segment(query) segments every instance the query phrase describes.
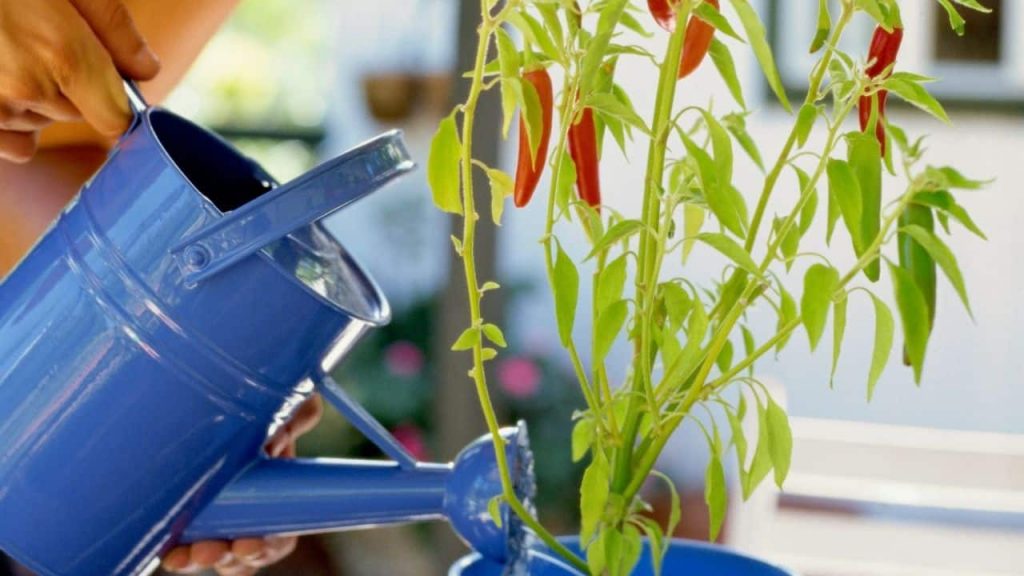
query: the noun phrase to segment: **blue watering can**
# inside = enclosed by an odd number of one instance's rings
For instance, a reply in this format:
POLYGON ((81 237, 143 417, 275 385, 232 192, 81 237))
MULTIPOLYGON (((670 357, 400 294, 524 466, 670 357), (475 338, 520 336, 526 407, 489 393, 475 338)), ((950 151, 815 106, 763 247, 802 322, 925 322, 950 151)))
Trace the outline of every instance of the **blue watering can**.
MULTIPOLYGON (((414 168, 398 132, 382 135, 280 187, 268 174, 217 137, 164 110, 148 108, 132 86, 128 86, 136 118, 107 161, 18 267, 0 285, 0 549, 40 575, 135 575, 153 569, 171 545, 204 539, 306 533, 444 517, 475 550, 499 561, 521 547, 525 532, 508 511, 500 529, 487 514, 489 499, 502 492, 492 447, 484 438, 471 445, 451 464, 420 464, 327 375, 369 328, 389 321, 390 309, 377 287, 318 221, 414 168), (261 450, 268 437, 304 399, 318 391, 392 461, 270 460, 261 450)), ((523 428, 502 430, 522 499, 532 496, 532 462, 523 428)))

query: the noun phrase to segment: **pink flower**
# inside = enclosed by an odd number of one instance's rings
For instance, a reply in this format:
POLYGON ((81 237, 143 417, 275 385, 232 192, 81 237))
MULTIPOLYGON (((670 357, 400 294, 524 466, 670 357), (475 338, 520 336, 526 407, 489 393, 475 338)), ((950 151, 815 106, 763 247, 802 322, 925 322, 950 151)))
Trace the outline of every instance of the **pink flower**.
POLYGON ((393 374, 400 376, 410 377, 419 374, 423 368, 424 364, 424 353, 414 344, 407 341, 397 341, 390 345, 385 352, 385 360, 388 370, 393 374))
POLYGON ((420 461, 428 460, 428 452, 425 440, 421 429, 414 424, 404 423, 397 426, 392 430, 392 434, 399 443, 415 458, 420 461))
POLYGON ((505 393, 514 398, 523 399, 532 397, 539 391, 541 376, 540 369, 532 360, 522 357, 513 357, 501 362, 496 370, 499 384, 505 393))

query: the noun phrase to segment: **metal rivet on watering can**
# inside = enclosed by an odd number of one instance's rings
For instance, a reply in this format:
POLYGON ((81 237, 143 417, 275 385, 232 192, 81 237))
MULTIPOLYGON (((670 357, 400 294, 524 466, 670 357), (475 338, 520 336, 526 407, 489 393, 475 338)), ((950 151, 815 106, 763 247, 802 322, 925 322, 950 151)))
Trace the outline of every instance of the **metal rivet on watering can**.
POLYGON ((211 259, 211 255, 208 249, 201 245, 191 245, 183 253, 184 262, 189 269, 193 271, 199 271, 204 269, 209 263, 211 259))

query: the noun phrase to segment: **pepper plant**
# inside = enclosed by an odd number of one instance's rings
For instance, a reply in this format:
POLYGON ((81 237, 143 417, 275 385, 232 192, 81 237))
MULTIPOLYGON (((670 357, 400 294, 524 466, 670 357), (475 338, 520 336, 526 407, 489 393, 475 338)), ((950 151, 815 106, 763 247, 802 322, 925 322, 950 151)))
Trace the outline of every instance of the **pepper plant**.
MULTIPOLYGON (((744 499, 770 475, 781 486, 789 470, 792 441, 787 415, 756 376, 755 362, 786 347, 795 331, 805 330, 812 350, 819 347, 831 315, 833 373, 840 356, 849 306, 871 308, 875 318, 873 354, 865 375, 868 399, 890 358, 900 320, 903 359, 919 383, 935 314, 937 270, 941 270, 969 311, 965 283, 952 250, 941 237, 956 225, 985 237, 958 201, 959 191, 984 186, 948 166, 928 166, 922 138, 913 139, 885 116, 889 94, 946 123, 950 119, 926 88, 929 78, 899 68, 896 57, 905 31, 897 0, 839 0, 837 13, 821 0, 810 52, 817 55, 802 104, 792 105, 781 81, 761 17, 746 0, 647 0, 647 7, 627 0, 480 0, 479 40, 467 99, 441 122, 431 148, 428 175, 437 207, 463 217, 463 232, 451 242, 464 267, 471 323, 451 348, 473 354, 472 377, 495 447, 505 492, 492 506, 508 505, 538 537, 578 568, 593 574, 628 575, 638 560, 643 536, 663 553, 670 534, 646 515, 639 489, 656 472, 655 465, 670 436, 686 419, 697 417, 712 452, 705 483, 713 539, 726 511, 724 458, 736 457, 744 499), (520 207, 531 201, 545 169, 549 175, 543 248, 558 333, 586 399, 574 425, 572 459, 589 459, 580 490, 582 559, 558 543, 514 494, 483 367, 507 344, 501 329, 481 316, 481 300, 499 284, 477 278, 474 236, 479 218, 473 175, 478 169, 487 175, 491 187, 490 217, 499 225, 507 195, 520 207), (751 50, 780 106, 792 114, 792 126, 784 143, 752 139, 745 127, 750 111, 731 51, 751 50), (607 138, 624 153, 630 142, 647 142, 646 173, 630 192, 642 196, 642 213, 626 215, 600 203, 599 156, 614 151, 607 138), (480 96, 499 89, 504 111, 503 134, 507 136, 519 111, 519 163, 514 176, 474 159, 473 139, 480 96), (687 83, 708 54, 737 108, 725 114, 687 97, 687 83), (714 251, 723 261, 719 279, 669 278, 662 270, 671 258, 684 261, 695 250, 714 251), (856 55, 839 50, 840 41, 858 12, 873 20, 877 27, 871 46, 856 55), (626 86, 615 81, 616 68, 650 64, 660 70, 657 86, 626 86), (613 342, 628 338, 633 356, 625 373, 613 373, 605 362, 613 342), (569 254, 555 232, 578 225, 590 241, 587 253, 569 254), (825 218, 827 254, 800 251, 815 222, 825 218), (760 190, 739 190, 732 178, 740 164, 763 175, 760 190), (747 322, 752 310, 764 308, 778 316, 774 329, 762 334, 747 322), (590 338, 578 339, 572 328, 581 312, 593 315, 590 338), (655 55, 633 40, 663 35, 665 52, 655 55), (653 116, 641 118, 632 102, 654 96, 653 116), (757 438, 746 438, 740 423, 748 414, 759 422, 757 438), (786 171, 795 173, 796 194, 777 193, 786 171), (802 292, 790 293, 781 278, 802 273, 802 292), (857 262, 843 270, 832 259, 851 251, 857 262), (580 281, 593 284, 591 300, 580 302, 580 281), (884 172, 900 179, 900 187, 883 190, 884 172), (876 294, 892 290, 897 314, 876 294), (824 135, 817 147, 808 147, 815 129, 824 135), (849 118, 858 108, 859 126, 849 118)), ((988 11, 976 0, 937 0, 958 33, 965 33, 961 10, 988 11)))

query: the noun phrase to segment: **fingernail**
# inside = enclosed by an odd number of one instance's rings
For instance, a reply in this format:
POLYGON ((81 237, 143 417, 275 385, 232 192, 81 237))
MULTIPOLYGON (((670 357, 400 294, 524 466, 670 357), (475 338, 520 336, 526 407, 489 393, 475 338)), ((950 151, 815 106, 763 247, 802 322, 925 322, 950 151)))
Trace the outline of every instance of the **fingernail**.
POLYGON ((223 567, 229 565, 235 561, 234 553, 228 552, 214 565, 217 567, 223 567))

